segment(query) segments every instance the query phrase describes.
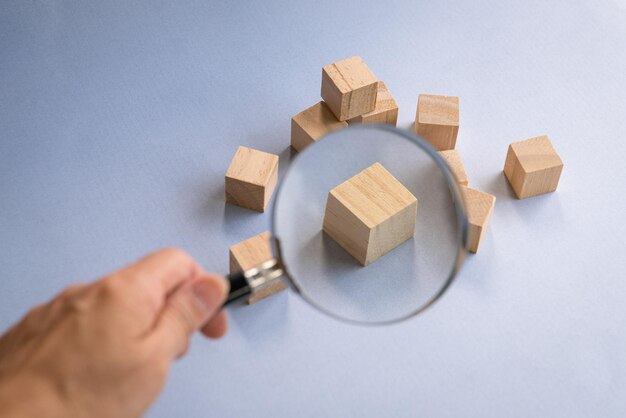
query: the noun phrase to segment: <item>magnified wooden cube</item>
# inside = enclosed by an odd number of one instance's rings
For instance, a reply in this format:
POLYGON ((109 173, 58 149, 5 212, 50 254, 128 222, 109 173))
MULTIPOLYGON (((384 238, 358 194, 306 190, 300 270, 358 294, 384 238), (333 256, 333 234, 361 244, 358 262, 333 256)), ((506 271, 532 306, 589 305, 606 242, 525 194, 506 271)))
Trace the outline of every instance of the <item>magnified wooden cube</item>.
MULTIPOLYGON (((260 264, 273 258, 270 243, 271 234, 267 231, 262 233, 230 247, 229 251, 230 267, 230 274, 248 270, 260 264)), ((259 289, 248 298, 247 303, 251 304, 283 290, 288 286, 281 280, 277 279, 259 289)))
POLYGON ((454 149, 455 150, 440 151, 439 153, 448 165, 451 171, 455 176, 457 183, 460 185, 468 186, 468 179, 460 154, 458 150, 454 149))
POLYGON ((325 135, 335 130, 349 126, 346 122, 339 121, 330 110, 327 105, 322 101, 294 116, 291 122, 291 146, 298 151, 302 151, 306 147, 325 135))
POLYGON ((468 234, 468 250, 473 253, 477 252, 488 225, 496 200, 495 196, 484 192, 467 187, 461 186, 461 193, 464 199, 465 203, 466 214, 468 218, 469 227, 468 234))
POLYGON ((258 211, 263 212, 268 205, 277 182, 278 174, 279 156, 242 146, 239 146, 226 173, 225 180, 225 195, 227 203, 258 211))
POLYGON ((323 224, 323 230, 360 263, 364 265, 368 265, 409 239, 414 235, 418 203, 417 198, 380 164, 376 163, 329 191, 323 224))
POLYGON ((378 88, 378 81, 360 56, 355 56, 323 67, 322 76, 321 95, 338 120, 343 121, 373 111, 375 107, 378 88))
POLYGON ((394 126, 397 126, 398 110, 398 105, 387 88, 383 81, 378 81, 378 89, 375 106, 374 110, 359 116, 347 120, 349 124, 357 124, 361 123, 366 124, 386 124, 394 126))
POLYGON ((508 150, 504 168, 504 173, 518 198, 522 199, 550 192, 554 192, 557 188, 563 167, 563 163, 547 136, 543 135, 538 137, 510 144, 508 150))
POLYGON ((442 96, 421 94, 418 99, 418 103, 415 124, 415 132, 429 142, 436 150, 450 150, 455 148, 459 127, 459 98, 455 96, 442 96))

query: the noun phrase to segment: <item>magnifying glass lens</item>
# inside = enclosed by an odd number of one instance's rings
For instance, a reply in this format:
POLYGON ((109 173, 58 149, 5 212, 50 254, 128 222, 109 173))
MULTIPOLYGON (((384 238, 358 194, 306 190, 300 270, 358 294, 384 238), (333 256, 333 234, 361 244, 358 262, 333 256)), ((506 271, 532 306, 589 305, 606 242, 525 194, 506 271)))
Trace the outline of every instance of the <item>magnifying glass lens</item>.
POLYGON ((326 313, 343 320, 362 323, 388 323, 407 318, 420 312, 435 301, 445 290, 456 273, 464 254, 463 238, 466 223, 459 197, 459 191, 450 172, 435 151, 413 135, 397 129, 383 126, 356 126, 333 132, 307 148, 294 159, 280 187, 275 203, 273 217, 273 234, 277 241, 282 263, 293 285, 309 303, 326 313), (375 163, 379 163, 418 199, 418 203, 413 236, 365 267, 322 228, 329 191, 375 163))

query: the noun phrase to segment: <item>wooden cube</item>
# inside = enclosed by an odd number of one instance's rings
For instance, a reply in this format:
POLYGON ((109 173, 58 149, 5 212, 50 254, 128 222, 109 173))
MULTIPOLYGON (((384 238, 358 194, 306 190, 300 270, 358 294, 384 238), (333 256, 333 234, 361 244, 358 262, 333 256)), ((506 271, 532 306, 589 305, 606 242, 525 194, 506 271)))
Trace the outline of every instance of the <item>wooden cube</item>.
POLYGON ((375 107, 378 88, 378 80, 359 56, 355 56, 323 67, 322 75, 321 96, 338 119, 342 121, 373 111, 375 107))
POLYGON ((383 81, 379 81, 375 107, 373 111, 350 119, 346 122, 350 124, 357 124, 361 123, 366 124, 385 124, 397 126, 398 108, 397 104, 383 81))
POLYGON ((468 185, 468 179, 460 154, 458 150, 455 149, 453 150, 440 151, 439 153, 448 165, 451 171, 455 177, 458 184, 466 186, 468 185))
POLYGON ((504 173, 518 198, 522 199, 550 192, 554 192, 557 188, 563 167, 563 163, 547 136, 543 135, 538 137, 510 144, 505 161, 504 173))
POLYGON ((493 195, 461 185, 461 194, 464 199, 467 218, 469 223, 468 238, 468 250, 473 253, 477 252, 480 244, 488 225, 495 203, 496 199, 493 195))
POLYGON ((436 150, 450 150, 455 148, 459 127, 459 98, 455 96, 442 96, 421 94, 418 99, 418 103, 415 124, 415 130, 417 134, 429 142, 436 150))
POLYGON ((346 122, 342 122, 337 119, 324 102, 320 102, 291 118, 291 146, 298 151, 302 151, 306 147, 325 135, 335 130, 349 126, 346 122))
POLYGON ((396 179, 380 163, 375 163, 330 191, 328 195, 323 224, 323 230, 364 266, 369 264, 409 239, 414 235, 418 202, 415 196, 396 179))
MULTIPOLYGON (((269 242, 271 234, 267 231, 262 233, 230 247, 229 251, 230 267, 230 274, 248 270, 260 264, 273 258, 271 247, 269 242)), ((283 290, 287 287, 281 279, 276 279, 257 290, 248 298, 247 303, 251 304, 283 290)))
POLYGON ((242 146, 239 146, 226 173, 225 180, 225 187, 226 203, 228 203, 255 210, 263 213, 269 202, 277 182, 278 174, 279 157, 276 155, 256 150, 242 146))

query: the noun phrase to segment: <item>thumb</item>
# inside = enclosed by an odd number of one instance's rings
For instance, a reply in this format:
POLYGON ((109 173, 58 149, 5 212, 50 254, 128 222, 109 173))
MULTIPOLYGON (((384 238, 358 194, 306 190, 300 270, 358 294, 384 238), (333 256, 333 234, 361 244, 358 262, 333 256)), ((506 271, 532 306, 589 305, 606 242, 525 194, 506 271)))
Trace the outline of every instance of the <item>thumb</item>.
POLYGON ((228 283, 221 276, 205 275, 182 285, 171 294, 166 301, 156 325, 154 335, 157 344, 165 350, 167 356, 172 359, 182 356, 187 350, 190 338, 194 332, 198 330, 208 321, 220 311, 228 293, 228 283))

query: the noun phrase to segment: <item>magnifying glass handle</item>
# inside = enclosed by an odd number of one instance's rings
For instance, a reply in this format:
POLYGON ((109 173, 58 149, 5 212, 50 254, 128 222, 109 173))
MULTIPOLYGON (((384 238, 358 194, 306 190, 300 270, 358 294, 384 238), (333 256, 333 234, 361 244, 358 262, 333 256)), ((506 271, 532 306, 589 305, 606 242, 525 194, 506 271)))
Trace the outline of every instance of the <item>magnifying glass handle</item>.
POLYGON ((224 304, 224 306, 253 293, 263 287, 269 284, 284 274, 284 271, 280 262, 274 258, 263 263, 248 270, 234 273, 225 277, 229 281, 230 287, 229 294, 224 304))
POLYGON ((244 274, 244 272, 238 272, 236 273, 227 275, 226 278, 230 284, 230 288, 228 296, 224 303, 224 307, 225 306, 241 298, 251 294, 252 290, 249 285, 248 280, 244 274))

